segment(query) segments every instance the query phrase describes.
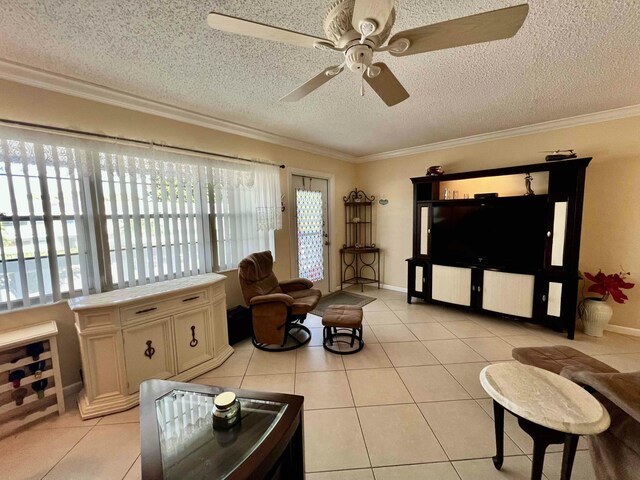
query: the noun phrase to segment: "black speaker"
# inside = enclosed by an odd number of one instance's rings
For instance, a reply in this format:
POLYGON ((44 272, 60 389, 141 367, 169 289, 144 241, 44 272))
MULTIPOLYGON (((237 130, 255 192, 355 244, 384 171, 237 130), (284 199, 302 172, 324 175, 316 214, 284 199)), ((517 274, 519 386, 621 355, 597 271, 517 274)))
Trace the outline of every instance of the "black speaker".
POLYGON ((227 318, 228 330, 229 344, 232 345, 253 335, 253 329, 250 309, 242 306, 237 306, 237 307, 227 310, 227 318))

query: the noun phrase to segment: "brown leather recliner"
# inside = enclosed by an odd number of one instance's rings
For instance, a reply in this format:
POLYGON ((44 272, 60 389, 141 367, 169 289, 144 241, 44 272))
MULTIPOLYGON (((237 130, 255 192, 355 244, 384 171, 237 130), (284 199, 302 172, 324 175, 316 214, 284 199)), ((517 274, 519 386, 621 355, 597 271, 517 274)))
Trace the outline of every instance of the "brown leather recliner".
POLYGON ((312 288, 314 283, 306 279, 300 278, 279 282, 273 272, 273 258, 270 250, 251 254, 238 264, 238 272, 240 284, 244 298, 252 311, 253 335, 253 342, 257 349, 272 351, 282 351, 294 349, 307 344, 311 338, 311 331, 302 324, 308 313, 315 308, 321 297, 321 291, 312 288), (286 345, 291 338, 291 345, 286 345))

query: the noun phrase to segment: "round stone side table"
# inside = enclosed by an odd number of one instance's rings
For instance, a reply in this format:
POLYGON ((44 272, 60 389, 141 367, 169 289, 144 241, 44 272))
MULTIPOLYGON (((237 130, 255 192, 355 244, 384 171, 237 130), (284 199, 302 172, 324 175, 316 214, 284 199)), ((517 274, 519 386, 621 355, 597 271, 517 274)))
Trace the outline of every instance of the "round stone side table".
POLYGON ((593 435, 603 432, 609 427, 610 419, 608 412, 596 399, 580 386, 569 380, 554 373, 535 367, 514 362, 509 362, 486 366, 480 373, 480 383, 493 400, 497 454, 492 458, 496 468, 500 469, 503 463, 504 409, 515 415, 521 428, 533 438, 534 446, 531 480, 541 480, 546 448, 552 444, 564 444, 561 480, 570 480, 578 441, 580 435, 593 435))

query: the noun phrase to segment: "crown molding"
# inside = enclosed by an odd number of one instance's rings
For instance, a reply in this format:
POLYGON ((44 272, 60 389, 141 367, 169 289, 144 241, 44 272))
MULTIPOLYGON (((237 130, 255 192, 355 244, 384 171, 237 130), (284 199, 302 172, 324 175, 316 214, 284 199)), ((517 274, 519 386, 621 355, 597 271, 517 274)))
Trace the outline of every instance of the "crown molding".
POLYGON ((155 101, 70 77, 50 72, 3 59, 0 59, 0 78, 27 85, 102 103, 212 129, 307 152, 346 161, 353 161, 353 156, 343 152, 278 135, 243 125, 167 104, 155 101))
POLYGON ((597 123, 626 118, 640 115, 640 104, 576 116, 497 131, 427 144, 384 152, 354 158, 350 161, 356 163, 363 163, 383 160, 441 150, 520 136, 597 123))
POLYGON ((0 58, 0 78, 35 87, 174 120, 294 149, 358 164, 395 158, 520 136, 625 118, 640 115, 640 105, 635 105, 539 123, 497 131, 362 156, 355 156, 333 149, 278 135, 254 128, 130 94, 74 78, 49 72, 0 58))

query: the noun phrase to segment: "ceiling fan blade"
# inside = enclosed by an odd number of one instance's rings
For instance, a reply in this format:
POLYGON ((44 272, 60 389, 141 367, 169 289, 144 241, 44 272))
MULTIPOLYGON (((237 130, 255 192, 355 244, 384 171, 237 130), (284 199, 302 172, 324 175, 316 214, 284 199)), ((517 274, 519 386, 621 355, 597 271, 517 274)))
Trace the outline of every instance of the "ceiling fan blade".
POLYGON ((207 21, 210 27, 222 31, 253 37, 289 44, 310 48, 314 48, 314 45, 319 42, 327 43, 328 40, 260 23, 246 20, 217 13, 212 12, 207 16, 207 21))
POLYGON ((380 73, 376 76, 372 78, 365 72, 364 78, 371 87, 388 106, 393 106, 409 98, 409 94, 391 71, 386 64, 380 62, 372 65, 380 68, 380 73))
POLYGON ((330 80, 334 78, 343 71, 343 66, 332 66, 327 68, 322 72, 305 83, 301 85, 279 100, 281 101, 290 102, 294 102, 299 100, 306 96, 330 80))
POLYGON ((391 50, 390 53, 395 56, 405 56, 461 46, 508 38, 514 36, 519 30, 527 16, 529 8, 528 3, 516 6, 497 10, 407 30, 394 35, 389 42, 390 45, 399 39, 404 38, 410 40, 410 45, 407 50, 400 52, 391 50))
POLYGON ((394 5, 394 0, 356 0, 352 20, 352 25, 356 31, 362 33, 359 25, 362 20, 369 19, 376 20, 377 28, 367 35, 371 36, 379 34, 384 28, 388 20, 394 5))

